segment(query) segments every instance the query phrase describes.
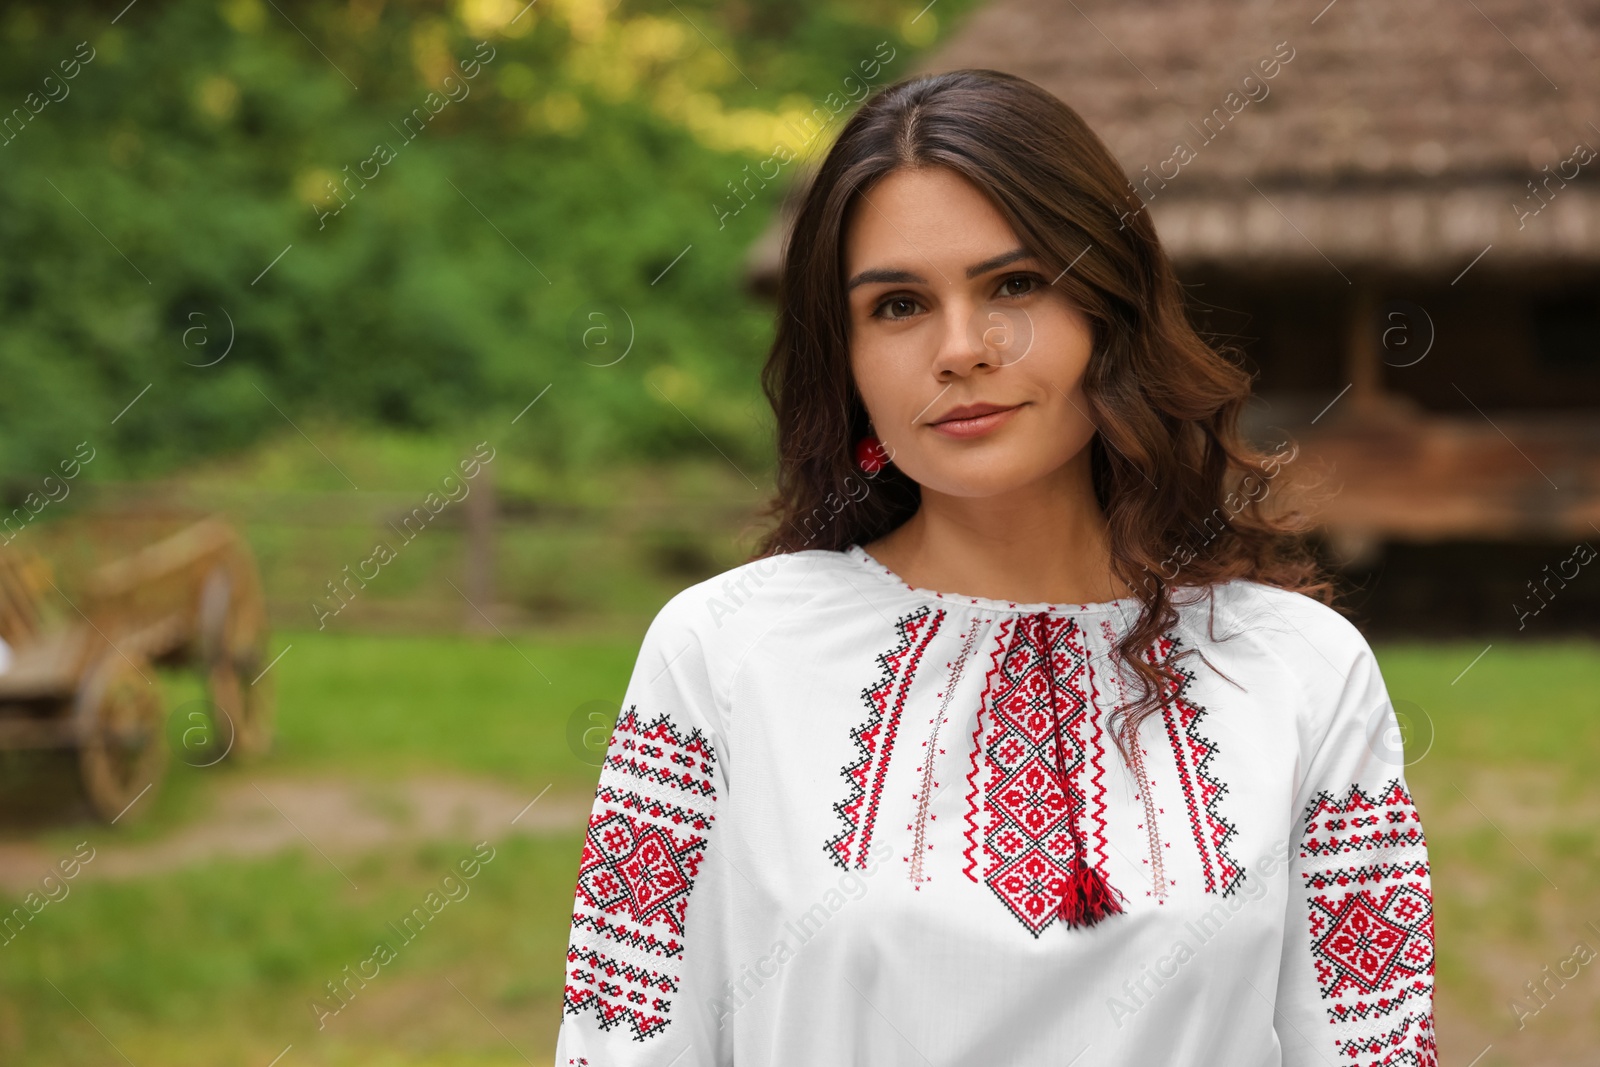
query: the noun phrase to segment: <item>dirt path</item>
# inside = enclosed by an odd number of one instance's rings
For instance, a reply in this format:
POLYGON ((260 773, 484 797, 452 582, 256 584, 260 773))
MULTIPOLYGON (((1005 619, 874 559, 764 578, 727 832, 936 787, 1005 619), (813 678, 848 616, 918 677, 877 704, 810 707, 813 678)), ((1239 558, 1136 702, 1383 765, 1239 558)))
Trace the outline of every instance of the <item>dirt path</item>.
MULTIPOLYGON (((127 879, 162 873, 225 858, 255 858, 297 848, 321 850, 335 864, 391 845, 438 839, 461 841, 495 840, 512 834, 537 835, 582 827, 590 805, 570 796, 526 794, 491 781, 435 774, 397 783, 376 783, 334 778, 260 776, 228 783, 211 796, 209 814, 155 841, 138 843, 109 842, 105 827, 86 823, 82 836, 95 848, 94 859, 81 867, 78 879, 127 879)), ((0 892, 20 893, 36 887, 60 855, 19 835, 0 841, 0 892)))

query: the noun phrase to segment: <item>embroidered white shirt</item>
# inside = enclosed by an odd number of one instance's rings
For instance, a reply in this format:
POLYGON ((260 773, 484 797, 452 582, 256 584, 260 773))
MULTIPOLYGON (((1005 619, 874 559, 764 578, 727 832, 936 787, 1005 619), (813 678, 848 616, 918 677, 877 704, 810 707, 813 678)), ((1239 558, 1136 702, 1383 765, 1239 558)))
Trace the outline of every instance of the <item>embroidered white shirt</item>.
POLYGON ((1118 669, 1112 643, 1138 616, 1134 598, 1091 605, 1018 604, 911 588, 854 545, 844 551, 807 550, 748 563, 678 594, 658 613, 643 642, 603 764, 578 874, 556 1063, 610 1067, 1011 1065, 1433 1066, 1433 929, 1427 845, 1406 784, 1396 717, 1367 641, 1338 614, 1307 597, 1237 580, 1189 597, 1177 624, 1151 653, 1181 671, 1161 709, 1142 723, 1131 760, 1120 757, 1107 723, 1133 685, 1118 669), (1107 886, 1117 903, 1094 922, 1072 917, 1074 885, 1107 886))

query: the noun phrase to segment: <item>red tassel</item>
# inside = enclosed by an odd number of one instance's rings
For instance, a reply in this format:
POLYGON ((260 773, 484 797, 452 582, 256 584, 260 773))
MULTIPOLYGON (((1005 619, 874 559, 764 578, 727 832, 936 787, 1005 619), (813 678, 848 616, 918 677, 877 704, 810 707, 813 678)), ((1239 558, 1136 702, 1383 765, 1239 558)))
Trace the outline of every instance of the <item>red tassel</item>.
POLYGON ((1092 926, 1112 914, 1122 914, 1125 899, 1121 893, 1110 885, 1098 870, 1080 861, 1076 872, 1070 879, 1058 910, 1059 915, 1069 927, 1092 926))

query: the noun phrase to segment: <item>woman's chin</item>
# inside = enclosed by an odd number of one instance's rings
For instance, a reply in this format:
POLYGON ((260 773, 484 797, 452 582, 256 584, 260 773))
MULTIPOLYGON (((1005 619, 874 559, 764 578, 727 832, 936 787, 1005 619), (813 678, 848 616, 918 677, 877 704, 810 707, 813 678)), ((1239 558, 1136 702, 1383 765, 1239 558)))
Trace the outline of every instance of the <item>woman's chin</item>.
POLYGON ((979 498, 999 496, 1037 484, 1050 475, 1053 469, 1040 466, 1036 457, 1015 456, 997 452, 966 457, 959 461, 929 464, 914 472, 907 472, 926 491, 959 498, 979 498))

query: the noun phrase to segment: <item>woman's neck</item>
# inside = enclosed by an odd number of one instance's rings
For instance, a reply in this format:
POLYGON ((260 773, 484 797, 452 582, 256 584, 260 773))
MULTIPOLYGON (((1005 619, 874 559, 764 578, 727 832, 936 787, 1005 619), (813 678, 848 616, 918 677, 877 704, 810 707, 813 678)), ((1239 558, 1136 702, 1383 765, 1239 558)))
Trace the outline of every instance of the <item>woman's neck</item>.
POLYGON ((912 587, 1027 603, 1094 603, 1129 595, 1130 589, 1111 575, 1107 521, 1095 498, 1086 449, 1081 458, 1064 466, 1049 479, 994 496, 978 498, 951 496, 923 489, 921 506, 909 520, 881 539, 862 547, 912 587))

